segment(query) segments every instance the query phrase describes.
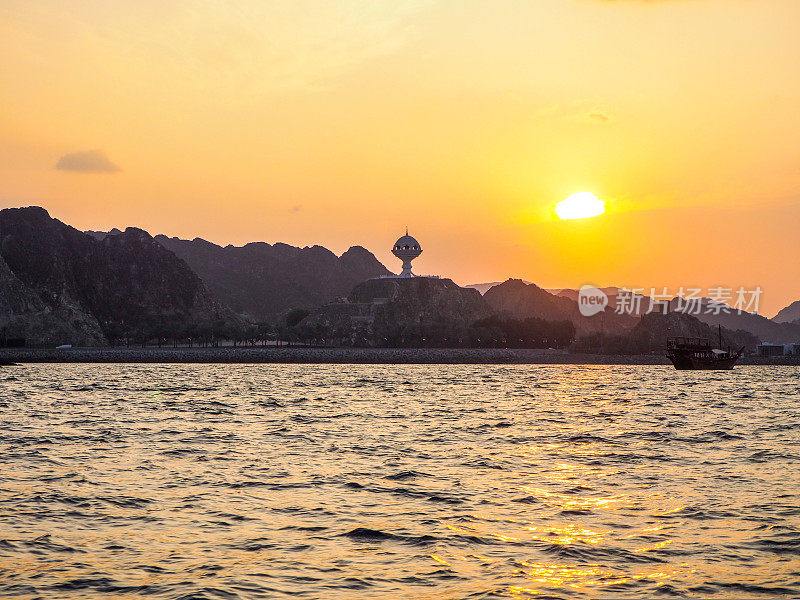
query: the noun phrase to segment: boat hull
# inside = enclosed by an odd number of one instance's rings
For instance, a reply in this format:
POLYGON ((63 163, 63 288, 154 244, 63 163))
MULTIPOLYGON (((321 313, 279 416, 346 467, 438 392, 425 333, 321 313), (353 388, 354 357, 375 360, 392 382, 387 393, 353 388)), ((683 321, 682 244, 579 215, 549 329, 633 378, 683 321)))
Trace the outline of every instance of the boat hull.
POLYGON ((739 356, 717 359, 708 359, 691 356, 679 356, 667 355, 677 370, 732 370, 739 356))

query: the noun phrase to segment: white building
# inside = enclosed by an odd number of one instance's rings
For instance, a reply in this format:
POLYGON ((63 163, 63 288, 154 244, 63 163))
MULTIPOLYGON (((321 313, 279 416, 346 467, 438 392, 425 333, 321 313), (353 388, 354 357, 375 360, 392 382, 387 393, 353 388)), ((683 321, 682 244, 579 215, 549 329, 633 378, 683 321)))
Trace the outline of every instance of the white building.
POLYGON ((412 277, 416 276, 412 272, 412 267, 411 262, 422 253, 422 249, 418 241, 408 234, 408 230, 406 230, 406 234, 398 239, 394 245, 392 251, 393 254, 402 261, 402 271, 399 277, 412 277))

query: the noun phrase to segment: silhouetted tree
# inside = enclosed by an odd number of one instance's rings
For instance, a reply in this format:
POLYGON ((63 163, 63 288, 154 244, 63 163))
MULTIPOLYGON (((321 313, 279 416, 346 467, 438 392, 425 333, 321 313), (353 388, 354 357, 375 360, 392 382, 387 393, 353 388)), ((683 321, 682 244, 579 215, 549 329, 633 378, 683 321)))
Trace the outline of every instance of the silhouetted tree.
POLYGON ((287 313, 285 320, 287 327, 294 327, 306 318, 310 313, 308 310, 300 308, 294 308, 287 313))
POLYGON ((534 317, 519 319, 493 315, 475 322, 472 327, 471 345, 486 347, 541 348, 564 348, 573 341, 575 334, 574 325, 569 321, 548 321, 534 317))

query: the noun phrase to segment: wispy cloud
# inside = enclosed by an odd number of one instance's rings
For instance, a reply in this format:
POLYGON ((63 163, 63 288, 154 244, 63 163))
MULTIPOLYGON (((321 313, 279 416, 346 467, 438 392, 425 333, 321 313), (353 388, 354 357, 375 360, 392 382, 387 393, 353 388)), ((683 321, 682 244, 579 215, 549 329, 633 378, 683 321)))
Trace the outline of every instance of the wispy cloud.
POLYGON ((102 150, 91 150, 66 154, 59 158, 55 166, 56 170, 85 173, 112 173, 120 171, 120 167, 112 162, 102 150))
POLYGON ((610 120, 610 118, 606 115, 602 113, 598 112, 593 112, 588 115, 589 119, 594 120, 600 122, 606 122, 610 120))

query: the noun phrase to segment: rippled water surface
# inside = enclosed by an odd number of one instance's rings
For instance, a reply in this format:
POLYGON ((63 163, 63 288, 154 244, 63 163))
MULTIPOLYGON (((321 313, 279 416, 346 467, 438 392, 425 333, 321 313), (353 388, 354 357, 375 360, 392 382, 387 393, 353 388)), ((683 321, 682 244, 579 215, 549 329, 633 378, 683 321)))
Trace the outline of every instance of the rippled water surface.
POLYGON ((789 367, 739 367, 728 373, 680 373, 665 367, 553 366, 167 365, 30 365, 0 370, 0 597, 229 599, 236 598, 473 598, 694 596, 699 597, 800 597, 800 370, 789 367))

